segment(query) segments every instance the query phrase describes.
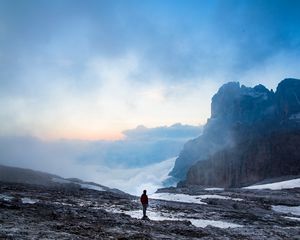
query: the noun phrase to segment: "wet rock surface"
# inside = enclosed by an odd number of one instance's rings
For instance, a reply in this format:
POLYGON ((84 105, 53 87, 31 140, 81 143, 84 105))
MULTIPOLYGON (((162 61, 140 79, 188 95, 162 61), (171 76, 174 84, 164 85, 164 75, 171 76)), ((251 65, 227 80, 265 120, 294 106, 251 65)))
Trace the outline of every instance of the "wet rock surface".
POLYGON ((300 206, 300 189, 283 190, 279 191, 257 190, 246 190, 236 189, 221 191, 208 191, 198 188, 176 188, 162 189, 158 192, 191 194, 195 195, 214 194, 230 197, 226 199, 207 198, 202 200, 202 204, 188 203, 150 199, 149 215, 150 221, 141 220, 142 212, 138 198, 130 195, 72 187, 47 187, 24 184, 2 183, 0 185, 0 239, 300 239, 300 217, 291 213, 285 213, 277 212, 272 209, 273 205, 300 206), (205 227, 196 227, 194 221, 220 221, 239 225, 243 227, 227 228, 214 227, 209 225, 205 227), (170 220, 151 220, 151 214, 158 214, 160 218, 170 220), (242 200, 236 201, 230 198, 238 198, 242 200), (131 217, 136 212, 135 218, 131 217))

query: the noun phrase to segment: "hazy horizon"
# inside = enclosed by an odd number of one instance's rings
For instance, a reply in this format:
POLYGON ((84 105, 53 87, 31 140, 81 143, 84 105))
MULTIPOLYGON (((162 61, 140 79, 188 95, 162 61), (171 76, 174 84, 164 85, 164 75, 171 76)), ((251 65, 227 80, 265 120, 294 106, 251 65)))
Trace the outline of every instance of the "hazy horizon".
POLYGON ((86 181, 92 181, 113 188, 117 188, 132 194, 137 194, 146 187, 150 193, 163 186, 163 182, 174 165, 175 158, 183 147, 185 142, 200 135, 202 131, 202 126, 195 126, 183 125, 178 123, 170 126, 164 126, 153 128, 147 128, 142 126, 124 131, 124 139, 112 141, 104 140, 43 140, 35 137, 27 136, 0 136, 0 164, 10 166, 26 168, 55 174, 65 178, 76 177, 86 181))

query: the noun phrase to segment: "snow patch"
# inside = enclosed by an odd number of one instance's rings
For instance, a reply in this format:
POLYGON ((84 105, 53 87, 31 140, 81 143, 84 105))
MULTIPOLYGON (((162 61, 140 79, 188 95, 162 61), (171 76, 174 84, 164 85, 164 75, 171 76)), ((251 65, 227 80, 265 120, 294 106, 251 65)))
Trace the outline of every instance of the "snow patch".
POLYGON ((101 191, 106 191, 105 189, 101 187, 96 185, 83 183, 79 183, 64 179, 56 178, 52 178, 52 181, 58 183, 64 184, 68 184, 72 183, 78 185, 82 188, 94 190, 101 191))
POLYGON ((52 181, 57 183, 66 184, 68 184, 72 182, 70 181, 65 179, 57 178, 52 178, 52 181))
POLYGON ((225 189, 223 188, 205 188, 206 191, 222 191, 225 189))
MULTIPOLYGON (((157 221, 162 221, 166 220, 171 221, 190 221, 194 226, 204 228, 210 225, 215 227, 222 228, 230 228, 245 227, 242 225, 236 224, 218 220, 219 221, 213 220, 202 219, 194 218, 187 218, 185 213, 174 213, 163 211, 159 211, 154 208, 150 206, 147 210, 147 216, 148 216, 150 220, 157 221)), ((140 210, 136 210, 128 211, 120 209, 120 206, 112 205, 110 204, 105 205, 107 204, 97 207, 93 207, 93 209, 102 209, 108 212, 126 214, 136 219, 141 219, 143 214, 141 208, 140 210)), ((137 200, 132 200, 135 201, 137 200)))
MULTIPOLYGON (((222 228, 229 228, 244 227, 241 225, 222 221, 210 220, 200 219, 188 218, 180 217, 176 215, 172 214, 165 214, 163 215, 155 211, 147 210, 147 214, 150 219, 150 220, 159 221, 169 220, 172 221, 190 221, 194 226, 204 228, 210 225, 215 227, 222 228)), ((136 211, 124 211, 123 213, 130 215, 132 218, 141 219, 142 215, 142 211, 134 210, 136 211)))
POLYGON ((25 204, 34 204, 38 202, 40 200, 36 199, 33 199, 25 197, 23 198, 21 198, 22 203, 25 204))
POLYGON ((300 221, 300 218, 295 217, 291 217, 285 216, 284 218, 293 220, 300 221))
POLYGON ((295 179, 284 181, 273 183, 258 185, 254 185, 246 187, 243 188, 246 189, 266 189, 275 190, 288 189, 300 187, 300 178, 296 178, 298 179, 295 179))
POLYGON ((232 228, 243 227, 243 225, 236 224, 223 221, 210 220, 198 219, 185 219, 190 221, 194 226, 204 228, 210 225, 211 226, 217 227, 220 228, 232 228))
POLYGON ((67 203, 61 202, 54 201, 56 202, 51 202, 52 204, 66 206, 74 206, 74 204, 67 203))
POLYGON ((0 199, 8 202, 11 202, 14 197, 8 195, 2 194, 0 194, 0 199))
POLYGON ((294 206, 290 207, 292 206, 280 205, 274 205, 272 206, 272 210, 273 210, 277 212, 289 214, 288 213, 295 215, 300 216, 300 206, 294 206))
POLYGON ((99 186, 90 184, 78 184, 82 187, 81 188, 91 189, 92 190, 103 191, 107 191, 105 189, 99 186))
POLYGON ((218 195, 212 195, 214 194, 206 195, 190 195, 184 194, 164 193, 154 193, 156 194, 149 195, 149 198, 160 200, 173 201, 177 202, 190 203, 203 204, 207 204, 201 200, 211 198, 215 199, 233 200, 236 201, 242 201, 243 199, 238 198, 234 198, 218 195))

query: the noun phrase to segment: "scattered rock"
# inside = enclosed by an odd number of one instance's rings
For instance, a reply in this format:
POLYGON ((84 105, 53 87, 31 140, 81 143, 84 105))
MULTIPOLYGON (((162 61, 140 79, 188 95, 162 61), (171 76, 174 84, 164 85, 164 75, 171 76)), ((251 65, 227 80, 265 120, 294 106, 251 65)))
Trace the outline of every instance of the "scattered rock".
MULTIPOLYGON (((9 196, 17 196, 21 199, 26 197, 39 200, 33 204, 25 204, 19 201, 6 201, 0 198, 0 239, 115 239, 298 239, 294 237, 300 234, 299 221, 293 220, 293 215, 273 211, 271 207, 279 202, 286 205, 299 204, 300 189, 291 191, 262 191, 235 189, 216 192, 224 196, 244 199, 240 201, 234 201, 229 199, 206 199, 206 204, 184 203, 150 199, 149 211, 166 216, 177 216, 176 218, 167 220, 145 220, 129 217, 128 212, 141 209, 136 197, 125 194, 84 189, 78 194, 78 190, 55 187, 47 188, 39 186, 24 184, 0 183, 0 193, 9 196), (221 228, 210 226, 204 228, 193 226, 193 221, 202 219, 208 221, 217 221, 230 223, 244 226, 233 228, 221 228)), ((189 194, 195 194, 195 189, 177 189, 172 191, 189 194)), ((208 194, 208 192, 202 189, 198 189, 198 194, 208 194)), ((163 189, 159 191, 168 191, 168 189, 163 189)), ((215 194, 212 190, 209 194, 215 194)))

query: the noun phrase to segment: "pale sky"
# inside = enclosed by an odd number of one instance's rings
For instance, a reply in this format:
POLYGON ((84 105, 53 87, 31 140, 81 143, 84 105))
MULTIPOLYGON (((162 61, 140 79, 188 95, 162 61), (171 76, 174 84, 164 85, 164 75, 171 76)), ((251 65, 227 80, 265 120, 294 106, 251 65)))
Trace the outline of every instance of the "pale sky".
POLYGON ((223 83, 230 81, 239 81, 249 87, 261 83, 268 88, 276 88, 278 82, 287 77, 300 78, 300 1, 294 0, 271 1, 265 0, 224 1, 144 0, 108 0, 104 1, 84 0, 0 0, 0 135, 9 136, 19 136, 28 135, 48 139, 66 138, 71 139, 116 139, 122 136, 121 131, 141 125, 152 127, 170 125, 179 122, 192 125, 204 124, 210 115, 210 102, 213 95, 223 83))

